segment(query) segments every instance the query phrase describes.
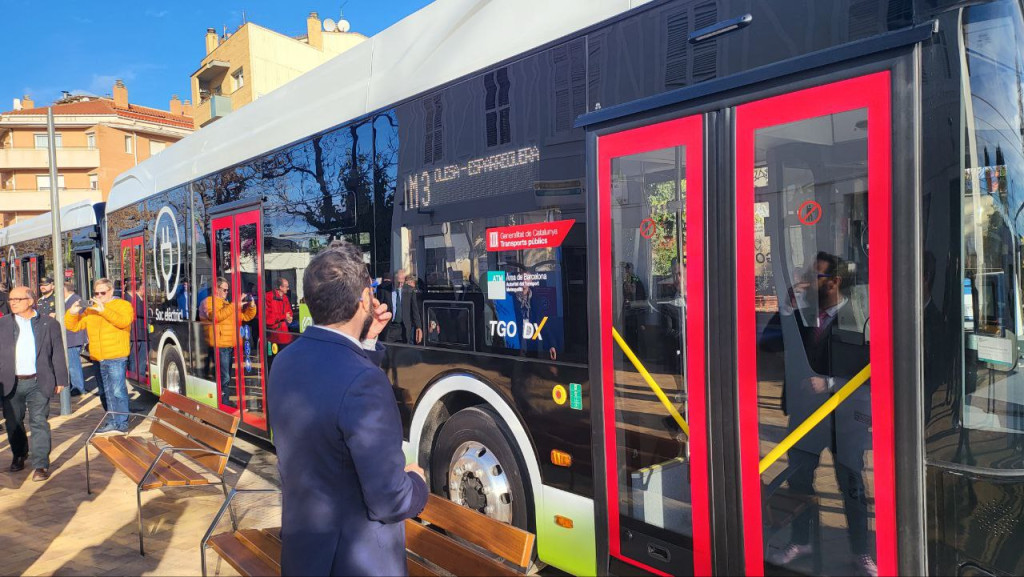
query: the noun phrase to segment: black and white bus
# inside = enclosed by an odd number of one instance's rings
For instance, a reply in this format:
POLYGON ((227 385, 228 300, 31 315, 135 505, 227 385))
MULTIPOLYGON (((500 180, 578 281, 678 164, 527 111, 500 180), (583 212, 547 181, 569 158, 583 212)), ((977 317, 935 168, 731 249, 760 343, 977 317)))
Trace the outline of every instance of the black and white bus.
POLYGON ((44 277, 53 278, 55 282, 72 281, 78 294, 91 294, 91 281, 103 276, 105 269, 103 263, 102 242, 104 206, 102 202, 83 201, 61 207, 62 255, 54 255, 52 239, 52 220, 49 212, 0 229, 0 283, 7 287, 20 286, 29 286, 38 293, 39 280, 44 277))
POLYGON ((1024 399, 1021 259, 1024 234, 1024 23, 1020 1, 896 0, 587 0, 474 2, 439 0, 369 40, 120 175, 108 199, 105 238, 108 273, 139 314, 130 372, 136 387, 173 390, 239 415, 247 431, 267 437, 266 369, 311 322, 303 302, 302 274, 311 257, 339 237, 360 246, 382 301, 394 308, 386 365, 407 429, 407 454, 426 468, 434 492, 537 533, 537 559, 574 574, 761 574, 765 572, 1000 575, 1024 574, 1024 399), (201 303, 224 284, 232 301, 253 298, 259 314, 235 324, 230 350, 212 350, 201 303))

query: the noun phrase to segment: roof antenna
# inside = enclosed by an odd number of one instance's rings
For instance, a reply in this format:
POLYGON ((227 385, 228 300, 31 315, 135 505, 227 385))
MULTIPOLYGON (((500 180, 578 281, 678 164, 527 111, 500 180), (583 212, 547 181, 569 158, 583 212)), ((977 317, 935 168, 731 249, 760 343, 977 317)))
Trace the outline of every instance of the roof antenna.
POLYGON ((247 23, 246 14, 244 10, 242 10, 242 15, 243 25, 247 23))

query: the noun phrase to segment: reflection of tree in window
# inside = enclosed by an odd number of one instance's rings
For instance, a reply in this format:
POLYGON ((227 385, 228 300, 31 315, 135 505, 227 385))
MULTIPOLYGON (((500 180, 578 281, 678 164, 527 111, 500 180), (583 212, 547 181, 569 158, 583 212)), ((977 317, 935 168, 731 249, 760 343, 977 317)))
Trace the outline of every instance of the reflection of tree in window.
POLYGON ((425 114, 424 164, 428 164, 443 161, 443 109, 440 93, 422 100, 425 114))

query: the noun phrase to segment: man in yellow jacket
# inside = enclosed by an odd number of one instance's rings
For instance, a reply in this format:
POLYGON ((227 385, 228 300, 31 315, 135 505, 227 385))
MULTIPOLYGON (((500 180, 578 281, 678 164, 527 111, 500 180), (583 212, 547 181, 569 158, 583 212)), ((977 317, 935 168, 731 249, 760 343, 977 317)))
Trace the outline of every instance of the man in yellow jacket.
POLYGON ((230 292, 230 285, 224 277, 217 277, 214 295, 205 299, 199 309, 200 319, 204 325, 206 342, 212 349, 216 349, 219 359, 220 399, 223 406, 238 407, 232 398, 236 394, 232 368, 235 347, 238 341, 238 323, 251 321, 257 315, 257 307, 251 295, 245 295, 240 303, 231 303, 228 299, 230 292))
POLYGON ((89 339, 89 357, 99 364, 99 394, 105 410, 111 413, 110 419, 96 432, 119 431, 128 431, 129 402, 126 384, 126 373, 130 344, 130 327, 136 316, 131 303, 114 297, 113 284, 109 279, 101 278, 93 282, 93 296, 89 308, 83 308, 81 301, 76 303, 65 314, 65 329, 70 332, 85 329, 89 339))

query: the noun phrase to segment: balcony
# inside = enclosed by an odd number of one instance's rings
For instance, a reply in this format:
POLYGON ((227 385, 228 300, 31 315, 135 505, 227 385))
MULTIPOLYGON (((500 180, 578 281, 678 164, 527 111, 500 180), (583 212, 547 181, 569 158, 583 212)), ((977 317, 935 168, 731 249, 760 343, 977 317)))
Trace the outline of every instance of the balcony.
MULTIPOLYGON (((25 148, 1 148, 0 153, 0 170, 21 169, 32 169, 49 168, 48 153, 47 149, 25 148)), ((60 169, 88 169, 100 167, 100 154, 98 148, 57 148, 57 164, 60 169)))
POLYGON ((200 127, 204 126, 226 115, 232 111, 232 105, 230 97, 221 95, 213 95, 202 101, 196 109, 194 118, 200 127))
MULTIPOLYGON (((0 209, 6 212, 23 211, 50 211, 50 191, 24 190, 0 190, 0 209)), ((89 189, 65 189, 58 190, 59 205, 64 206, 77 202, 87 200, 98 202, 103 200, 101 191, 89 189)))

